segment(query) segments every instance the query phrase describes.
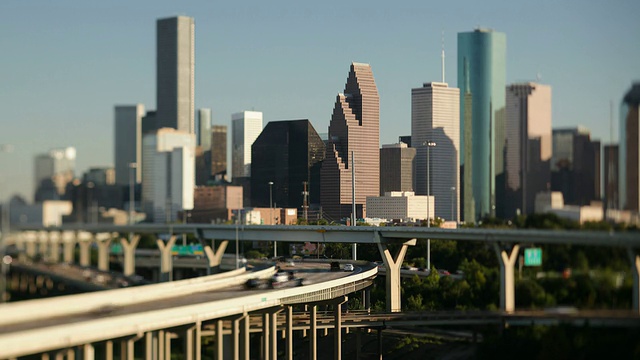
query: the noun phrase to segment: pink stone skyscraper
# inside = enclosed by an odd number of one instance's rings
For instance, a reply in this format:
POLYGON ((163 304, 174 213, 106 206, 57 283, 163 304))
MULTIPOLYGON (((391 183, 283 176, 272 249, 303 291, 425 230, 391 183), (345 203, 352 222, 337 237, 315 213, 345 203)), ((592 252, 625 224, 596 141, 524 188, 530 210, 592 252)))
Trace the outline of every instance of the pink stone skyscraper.
POLYGON ((352 216, 352 152, 355 160, 355 195, 356 217, 366 217, 366 196, 379 196, 379 96, 370 64, 352 63, 343 94, 338 94, 329 127, 329 134, 326 155, 321 171, 321 202, 323 213, 333 221, 352 216))

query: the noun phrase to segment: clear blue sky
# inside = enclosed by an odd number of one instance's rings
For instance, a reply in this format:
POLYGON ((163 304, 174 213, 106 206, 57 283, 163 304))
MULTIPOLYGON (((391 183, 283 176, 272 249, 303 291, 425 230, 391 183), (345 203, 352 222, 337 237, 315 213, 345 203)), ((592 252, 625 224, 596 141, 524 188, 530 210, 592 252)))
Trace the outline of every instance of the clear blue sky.
POLYGON ((318 132, 326 132, 336 95, 343 90, 351 61, 371 63, 381 99, 381 143, 394 143, 399 135, 410 135, 410 91, 424 82, 440 80, 441 30, 445 34, 447 82, 456 87, 456 34, 482 25, 507 34, 507 82, 534 80, 538 72, 553 89, 553 127, 586 125, 597 139, 609 140, 609 102, 613 100, 616 119, 620 100, 633 81, 640 79, 640 0, 601 1, 423 1, 223 1, 1 1, 0 10, 0 144, 13 144, 14 153, 0 153, 0 200, 16 192, 31 200, 33 195, 33 156, 57 147, 74 146, 78 149, 77 176, 90 167, 113 165, 113 105, 143 103, 147 109, 155 109, 155 19, 177 15, 194 16, 196 24, 196 107, 212 107, 214 124, 229 124, 233 112, 252 109, 263 111, 265 121, 309 118, 318 132))

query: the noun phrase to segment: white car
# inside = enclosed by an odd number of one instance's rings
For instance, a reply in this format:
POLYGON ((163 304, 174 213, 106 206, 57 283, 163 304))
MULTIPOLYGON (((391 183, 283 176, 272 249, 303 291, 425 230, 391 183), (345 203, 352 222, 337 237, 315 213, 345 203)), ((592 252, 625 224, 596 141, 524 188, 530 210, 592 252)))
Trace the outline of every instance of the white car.
POLYGON ((354 268, 353 264, 345 264, 344 267, 344 271, 354 271, 354 268))

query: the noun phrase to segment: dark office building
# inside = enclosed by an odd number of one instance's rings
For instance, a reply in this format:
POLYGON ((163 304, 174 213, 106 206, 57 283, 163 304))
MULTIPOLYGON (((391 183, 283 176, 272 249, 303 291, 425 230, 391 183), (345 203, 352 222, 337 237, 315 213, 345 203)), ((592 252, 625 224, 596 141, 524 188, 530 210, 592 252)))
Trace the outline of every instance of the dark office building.
POLYGON ((619 152, 620 160, 619 179, 620 183, 619 188, 619 208, 625 210, 640 211, 640 82, 635 82, 625 95, 622 102, 620 110, 620 134, 619 139, 620 143, 619 152))
POLYGON ((212 125, 211 142, 211 175, 217 179, 222 179, 226 177, 227 169, 227 126, 223 125, 212 125))
POLYGON ((252 145, 251 180, 251 206, 258 207, 270 207, 270 192, 271 190, 273 206, 283 208, 302 208, 303 200, 304 182, 307 182, 307 189, 309 193, 308 204, 317 204, 320 200, 320 166, 325 156, 325 147, 324 143, 310 122, 306 119, 285 121, 269 122, 252 145))
POLYGON ((578 128, 560 129, 553 129, 553 151, 551 169, 551 191, 562 191, 565 205, 588 205, 593 201, 600 200, 600 141, 591 141, 589 130, 579 127, 578 128))
POLYGON ((619 168, 619 145, 604 145, 604 191, 605 205, 607 209, 619 209, 619 182, 618 178, 619 168))
POLYGON ((380 195, 383 196, 386 192, 397 191, 414 191, 413 186, 413 172, 414 162, 416 155, 416 149, 408 147, 406 143, 400 143, 398 144, 384 145, 380 150, 380 195))

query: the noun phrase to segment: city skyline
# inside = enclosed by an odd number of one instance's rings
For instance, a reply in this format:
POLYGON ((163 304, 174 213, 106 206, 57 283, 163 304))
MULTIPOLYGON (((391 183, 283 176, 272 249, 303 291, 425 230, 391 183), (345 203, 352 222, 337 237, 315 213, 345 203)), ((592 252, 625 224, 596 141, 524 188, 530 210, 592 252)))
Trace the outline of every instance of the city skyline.
MULTIPOLYGON (((134 6, 122 17, 123 6, 89 5, 77 2, 55 4, 37 3, 3 5, 1 31, 15 35, 0 40, 9 55, 0 61, 5 80, 0 87, 6 95, 2 113, 5 128, 0 136, 0 144, 13 144, 14 152, 0 156, 2 190, 0 197, 4 199, 16 192, 31 200, 32 167, 20 165, 32 162, 35 155, 55 148, 74 146, 78 151, 76 177, 90 167, 113 165, 113 105, 141 103, 148 109, 155 109, 155 21, 179 13, 194 17, 196 22, 196 107, 212 107, 214 123, 228 125, 231 113, 252 108, 263 110, 265 123, 275 119, 308 118, 320 132, 328 126, 336 82, 342 82, 344 64, 353 61, 369 62, 376 70, 376 79, 380 92, 380 143, 390 143, 410 131, 410 90, 417 83, 440 80, 440 46, 443 29, 446 54, 447 82, 455 85, 456 35, 482 24, 507 34, 507 83, 532 79, 542 74, 541 82, 554 88, 553 127, 588 126, 594 137, 609 142, 609 101, 613 100, 616 119, 622 98, 632 82, 640 77, 640 70, 632 65, 640 50, 631 46, 623 46, 629 34, 638 33, 639 26, 630 15, 638 12, 639 4, 627 1, 607 10, 612 20, 600 19, 603 4, 583 4, 579 10, 569 5, 548 3, 527 5, 483 4, 483 9, 462 8, 456 13, 445 5, 428 6, 416 3, 370 6, 365 17, 352 19, 364 28, 353 43, 336 45, 334 38, 343 31, 335 25, 349 17, 336 14, 329 4, 306 7, 302 5, 272 9, 263 4, 213 6, 200 3, 177 9, 175 4, 159 3, 151 9, 143 4, 134 6), (244 29, 234 29, 231 37, 224 29, 244 16, 244 29), (291 90, 301 81, 314 84, 314 88, 300 93, 291 90), (546 15, 535 20, 522 19, 522 14, 537 11, 546 15), (439 9, 445 16, 437 22, 422 21, 435 15, 439 9), (594 82, 602 86, 598 92, 591 91, 594 82), (500 19, 494 16, 497 8, 501 10, 500 19)), ((345 14, 353 13, 358 4, 345 5, 345 14)), ((618 125, 616 120, 613 138, 617 139, 618 125)))

